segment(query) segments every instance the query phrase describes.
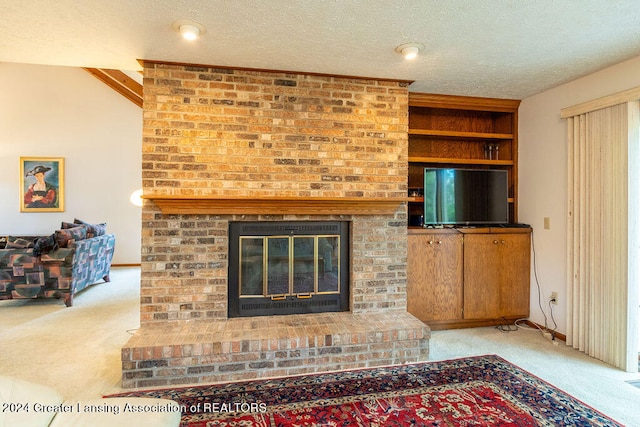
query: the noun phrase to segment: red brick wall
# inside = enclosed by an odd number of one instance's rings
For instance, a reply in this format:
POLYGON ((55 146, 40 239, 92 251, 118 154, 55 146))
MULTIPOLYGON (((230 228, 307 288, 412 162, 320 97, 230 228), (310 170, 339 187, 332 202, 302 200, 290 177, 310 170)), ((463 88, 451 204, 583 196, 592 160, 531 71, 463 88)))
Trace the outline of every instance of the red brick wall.
MULTIPOLYGON (((401 197, 406 195, 408 87, 405 82, 228 69, 153 63, 145 63, 144 76, 143 164, 142 171, 144 192, 167 195, 211 195, 246 196, 249 204, 252 196, 349 197, 401 197)), ((163 215, 151 201, 143 207, 141 323, 171 320, 226 318, 227 232, 229 220, 318 220, 345 219, 352 221, 351 295, 353 312, 392 310, 406 310, 406 205, 401 203, 393 216, 321 216, 269 215, 263 216, 163 215)))

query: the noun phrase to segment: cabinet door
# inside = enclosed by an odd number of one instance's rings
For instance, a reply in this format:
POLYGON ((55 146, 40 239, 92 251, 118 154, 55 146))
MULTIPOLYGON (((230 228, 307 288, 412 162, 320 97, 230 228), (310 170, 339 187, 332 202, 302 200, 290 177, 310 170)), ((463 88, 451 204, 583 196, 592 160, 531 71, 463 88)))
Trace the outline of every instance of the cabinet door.
POLYGON ((408 254, 407 289, 408 311, 421 320, 426 322, 434 320, 453 320, 462 318, 463 254, 462 236, 457 234, 420 234, 408 236, 408 254))
POLYGON ((530 248, 530 234, 469 234, 465 236, 464 279, 464 319, 498 319, 504 317, 527 317, 529 313, 530 248))

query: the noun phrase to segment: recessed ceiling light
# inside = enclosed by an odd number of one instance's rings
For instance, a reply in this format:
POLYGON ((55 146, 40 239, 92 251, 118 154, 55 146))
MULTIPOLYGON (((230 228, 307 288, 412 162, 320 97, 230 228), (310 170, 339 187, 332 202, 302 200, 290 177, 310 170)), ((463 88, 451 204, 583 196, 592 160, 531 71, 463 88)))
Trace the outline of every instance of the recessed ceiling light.
POLYGON ((420 51, 424 50, 424 46, 420 43, 413 42, 409 43, 406 43, 399 46, 394 50, 401 54, 405 59, 410 60, 415 59, 420 51))
POLYGON ((185 24, 180 26, 180 32, 183 37, 184 38, 188 40, 194 40, 200 35, 200 31, 197 27, 190 25, 185 24))
POLYGON ((183 38, 187 40, 194 40, 205 33, 207 32, 203 25, 194 21, 184 20, 180 20, 172 23, 172 28, 179 33, 180 33, 183 38))

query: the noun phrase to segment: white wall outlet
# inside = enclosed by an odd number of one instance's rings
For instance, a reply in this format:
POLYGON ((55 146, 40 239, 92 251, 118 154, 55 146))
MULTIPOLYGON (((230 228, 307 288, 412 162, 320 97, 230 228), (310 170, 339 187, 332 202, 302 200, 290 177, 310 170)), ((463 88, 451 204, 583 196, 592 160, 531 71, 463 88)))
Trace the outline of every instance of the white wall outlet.
POLYGON ((550 229, 550 217, 544 217, 543 221, 544 223, 544 229, 550 229))
POLYGON ((552 304, 557 305, 558 303, 558 296, 557 292, 552 292, 551 295, 550 300, 552 304))

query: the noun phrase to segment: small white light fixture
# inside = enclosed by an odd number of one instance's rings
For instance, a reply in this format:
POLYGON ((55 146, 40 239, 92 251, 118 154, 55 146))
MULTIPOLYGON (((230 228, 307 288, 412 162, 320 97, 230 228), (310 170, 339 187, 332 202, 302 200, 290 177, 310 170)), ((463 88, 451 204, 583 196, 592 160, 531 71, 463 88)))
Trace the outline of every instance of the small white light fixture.
POLYGON ((399 46, 394 50, 399 53, 407 60, 411 60, 416 58, 419 52, 424 49, 424 45, 418 43, 413 42, 409 43, 406 43, 399 46))
POLYGON ((143 191, 142 189, 138 189, 131 193, 130 197, 130 201, 134 206, 138 206, 139 207, 143 206, 143 201, 142 197, 143 191))
POLYGON ((183 38, 190 41, 195 40, 206 32, 205 28, 200 24, 196 22, 192 21, 184 20, 180 20, 172 23, 172 28, 179 33, 180 33, 183 38))

